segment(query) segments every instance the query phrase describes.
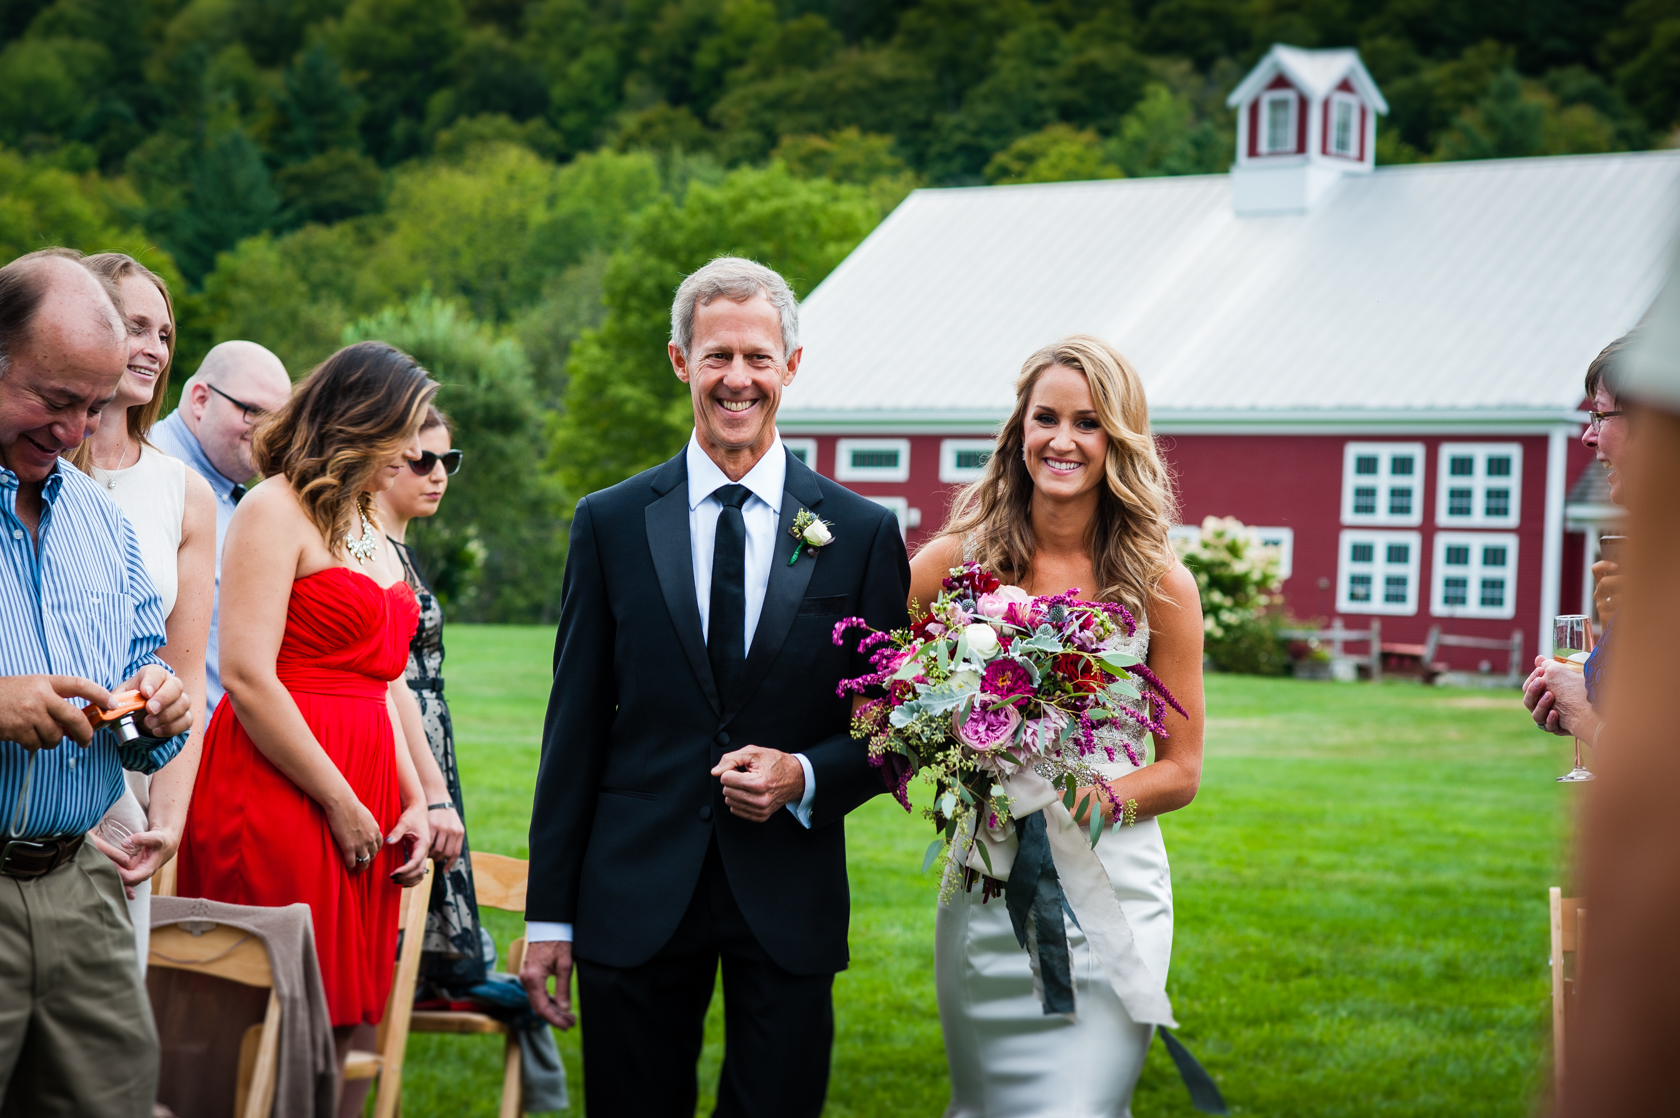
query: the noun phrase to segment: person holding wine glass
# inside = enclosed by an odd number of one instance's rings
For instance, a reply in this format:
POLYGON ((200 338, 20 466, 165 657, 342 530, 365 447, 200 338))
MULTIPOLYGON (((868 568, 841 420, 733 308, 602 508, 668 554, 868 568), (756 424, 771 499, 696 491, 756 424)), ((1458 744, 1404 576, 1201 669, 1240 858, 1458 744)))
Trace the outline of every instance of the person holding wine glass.
MULTIPOLYGON (((1583 664, 1569 665, 1544 655, 1536 657, 1534 670, 1524 683, 1523 700, 1539 729, 1593 746, 1602 734, 1605 722, 1599 712, 1604 671, 1611 643, 1616 593, 1621 581, 1613 556, 1593 565, 1596 582, 1595 599, 1606 628, 1596 644, 1591 643, 1590 626, 1585 643, 1574 650, 1591 652, 1583 664)), ((1641 336, 1637 327, 1606 346, 1588 367, 1584 388, 1590 404, 1589 423, 1580 438, 1607 472, 1611 501, 1619 506, 1624 503, 1621 465, 1628 452, 1628 422, 1621 404, 1619 364, 1641 336)))

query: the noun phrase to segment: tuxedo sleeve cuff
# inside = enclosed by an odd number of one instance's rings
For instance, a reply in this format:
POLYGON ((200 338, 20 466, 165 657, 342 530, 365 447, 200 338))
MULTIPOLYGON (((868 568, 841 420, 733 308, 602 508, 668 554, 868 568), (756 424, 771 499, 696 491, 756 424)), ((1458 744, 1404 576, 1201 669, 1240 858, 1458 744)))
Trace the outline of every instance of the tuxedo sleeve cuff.
POLYGON ((560 941, 571 942, 573 938, 573 926, 569 923, 535 921, 527 923, 526 939, 528 943, 560 941))
POLYGON ((805 829, 810 829, 812 809, 814 801, 815 783, 814 769, 810 761, 803 752, 792 755, 800 762, 804 775, 804 792, 798 804, 790 803, 786 806, 805 829))

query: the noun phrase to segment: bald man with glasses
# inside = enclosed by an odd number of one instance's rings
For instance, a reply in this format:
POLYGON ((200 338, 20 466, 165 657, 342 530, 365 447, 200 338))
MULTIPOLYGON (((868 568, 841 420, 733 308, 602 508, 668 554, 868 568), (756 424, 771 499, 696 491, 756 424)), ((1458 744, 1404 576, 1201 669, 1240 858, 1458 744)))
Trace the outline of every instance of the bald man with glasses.
MULTIPOLYGON (((160 450, 182 460, 210 484, 217 501, 216 577, 218 613, 222 547, 232 513, 256 472, 252 461, 251 436, 259 420, 288 401, 292 386, 283 363, 272 352, 253 342, 238 340, 219 343, 207 354, 196 373, 185 383, 178 408, 154 427, 149 438, 160 450)), ((207 710, 213 710, 223 694, 219 673, 217 613, 213 613, 206 652, 207 684, 207 710)))

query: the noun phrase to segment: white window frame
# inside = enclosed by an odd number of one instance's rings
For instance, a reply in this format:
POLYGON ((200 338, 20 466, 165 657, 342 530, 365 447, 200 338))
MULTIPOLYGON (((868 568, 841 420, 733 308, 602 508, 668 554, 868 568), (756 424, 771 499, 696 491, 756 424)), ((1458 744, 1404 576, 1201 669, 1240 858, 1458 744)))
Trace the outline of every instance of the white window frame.
POLYGON ((1438 617, 1477 618, 1509 620, 1515 616, 1517 587, 1518 533, 1448 532, 1444 531, 1434 534, 1430 615, 1438 617), (1491 607, 1482 605, 1483 580, 1498 571, 1505 580, 1504 598, 1501 606, 1491 607), (1462 605, 1446 605, 1446 578, 1458 576, 1461 571, 1467 580, 1466 602, 1462 605), (1490 568, 1483 563, 1487 547, 1503 547, 1507 553, 1504 567, 1490 568), (1446 561, 1448 547, 1465 545, 1470 551, 1468 564, 1449 566, 1446 561))
POLYGON ((1288 527, 1274 527, 1256 526, 1250 528, 1250 533, 1255 542, 1263 546, 1271 546, 1277 548, 1278 558, 1278 567, 1280 580, 1288 580, 1292 574, 1293 529, 1288 527))
MULTIPOLYGON (((1279 554, 1279 580, 1288 580, 1292 574, 1293 529, 1288 527, 1257 527, 1251 526, 1248 533, 1255 544, 1277 546, 1279 554)), ((1194 525, 1176 525, 1169 527, 1169 540, 1176 545, 1180 542, 1192 544, 1200 541, 1201 527, 1194 525)))
POLYGON ((802 450, 804 454, 803 463, 814 471, 821 472, 818 468, 818 441, 813 438, 793 438, 783 437, 781 441, 786 448, 797 456, 802 450))
POLYGON ((977 468, 958 466, 957 459, 958 453, 979 451, 992 452, 996 447, 996 440, 988 438, 943 439, 940 446, 939 479, 941 483, 965 483, 980 479, 985 473, 985 465, 977 468))
POLYGON ((1341 531, 1338 545, 1337 612, 1356 615, 1414 616, 1418 612, 1421 532, 1349 528, 1341 531), (1387 577, 1406 576, 1406 600, 1402 603, 1384 602, 1387 577), (1352 577, 1357 574, 1370 576, 1370 601, 1356 601, 1351 597, 1352 577), (1386 558, 1389 546, 1402 544, 1408 547, 1406 563, 1392 563, 1386 558), (1370 562, 1354 562, 1353 549, 1356 544, 1372 544, 1373 556, 1370 562))
POLYGON ((1299 145, 1298 128, 1298 95, 1293 89, 1267 90, 1261 97, 1259 119, 1261 134, 1258 149, 1261 155, 1295 154, 1299 145), (1282 145, 1275 145, 1271 127, 1271 105, 1280 101, 1287 102, 1285 141, 1282 145))
POLYGON ((1423 503, 1426 463, 1424 443, 1418 442, 1396 443, 1350 442, 1345 444, 1341 520, 1345 526, 1417 527, 1423 523, 1423 503), (1376 490, 1377 509, 1373 514, 1355 512, 1356 489, 1373 486, 1376 490), (1390 513, 1392 493, 1395 488, 1411 488, 1410 512, 1403 514, 1390 513), (1375 475, 1356 475, 1355 470, 1358 457, 1375 455, 1378 460, 1378 469, 1375 475), (1414 475, 1395 475, 1391 473, 1393 458, 1407 455, 1413 457, 1414 475))
POLYGON ((1437 505, 1435 522, 1438 527, 1454 529, 1502 528, 1514 529, 1520 527, 1522 490, 1522 443, 1443 443, 1439 446, 1437 472, 1437 505), (1501 488, 1509 490, 1508 514, 1504 516, 1487 516, 1487 490, 1501 488), (1467 515, 1450 515, 1454 490, 1462 491, 1467 488, 1471 491, 1471 512, 1467 515), (1487 461, 1493 457, 1509 457, 1511 472, 1508 477, 1492 479, 1487 476, 1487 461), (1451 459, 1469 456, 1474 460, 1473 473, 1468 477, 1451 475, 1451 459))
POLYGON ((909 480, 911 445, 909 438, 853 438, 836 440, 834 479, 842 481, 870 481, 903 483, 909 480), (897 467, 860 467, 850 464, 853 451, 880 451, 897 450, 899 458, 897 467))
POLYGON ((1360 103, 1356 97, 1343 93, 1336 93, 1331 97, 1329 149, 1330 153, 1339 157, 1358 159, 1360 144, 1360 103), (1337 134, 1338 114, 1345 107, 1348 112, 1348 148, 1342 149, 1336 146, 1337 134))
POLYGON ((866 499, 891 510, 894 514, 903 536, 907 537, 910 531, 920 527, 921 509, 910 507, 906 498, 898 497, 871 496, 866 499))

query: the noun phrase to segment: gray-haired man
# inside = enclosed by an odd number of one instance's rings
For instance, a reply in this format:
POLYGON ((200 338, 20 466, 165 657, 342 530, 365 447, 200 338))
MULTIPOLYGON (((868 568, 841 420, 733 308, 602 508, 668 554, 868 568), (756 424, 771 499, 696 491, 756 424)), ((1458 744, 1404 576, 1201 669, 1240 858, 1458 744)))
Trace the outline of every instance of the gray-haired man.
POLYGON ((0 827, 0 1111, 7 1115, 148 1118, 158 1076, 158 1046, 120 878, 112 862, 83 839, 123 790, 122 769, 153 773, 177 754, 191 723, 191 707, 180 684, 154 653, 166 640, 161 599, 146 572, 133 529, 92 480, 62 460, 91 432, 114 395, 127 360, 127 336, 107 289, 68 252, 45 249, 0 268, 0 827), (76 697, 108 708, 117 690, 138 690, 146 702, 139 740, 120 741, 109 728, 95 732, 76 697))
POLYGON ((690 391, 696 430, 686 449, 663 465, 582 500, 574 518, 530 841, 529 948, 521 975, 538 1013, 562 1028, 572 1024, 568 979, 577 959, 589 1109, 599 1115, 693 1116, 704 1020, 721 960, 727 1040, 716 1114, 816 1118, 825 1096, 833 1031, 832 976, 847 965, 848 896, 843 817, 887 786, 849 730, 852 703, 835 691, 839 680, 868 671, 867 661, 830 640, 839 619, 859 615, 878 630, 905 626, 909 570, 897 522, 886 509, 814 473, 782 447, 774 424, 781 393, 799 368, 797 304, 782 277, 750 261, 724 257, 689 276, 676 295, 668 356, 690 391), (796 554, 792 527, 802 511, 827 523, 831 540, 796 554))

